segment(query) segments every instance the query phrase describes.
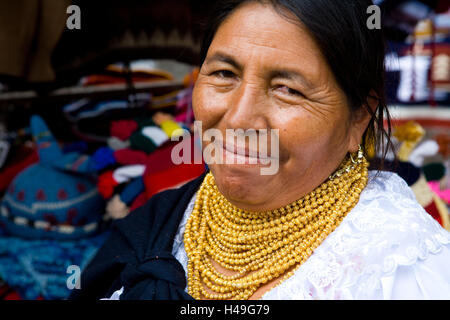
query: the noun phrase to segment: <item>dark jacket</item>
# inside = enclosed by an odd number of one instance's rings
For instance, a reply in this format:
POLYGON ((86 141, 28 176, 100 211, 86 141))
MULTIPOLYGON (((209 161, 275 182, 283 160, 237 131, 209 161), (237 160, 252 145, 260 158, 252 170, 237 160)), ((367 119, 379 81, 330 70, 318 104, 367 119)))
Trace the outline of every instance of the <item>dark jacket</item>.
POLYGON ((188 203, 201 184, 207 172, 177 189, 166 190, 153 196, 145 205, 130 213, 127 217, 115 221, 112 227, 111 234, 104 244, 81 274, 81 289, 74 289, 68 299, 73 300, 84 299, 95 300, 111 296, 113 292, 124 286, 124 290, 119 299, 171 300, 192 299, 184 290, 186 286, 186 275, 182 266, 171 253, 175 236, 188 203))

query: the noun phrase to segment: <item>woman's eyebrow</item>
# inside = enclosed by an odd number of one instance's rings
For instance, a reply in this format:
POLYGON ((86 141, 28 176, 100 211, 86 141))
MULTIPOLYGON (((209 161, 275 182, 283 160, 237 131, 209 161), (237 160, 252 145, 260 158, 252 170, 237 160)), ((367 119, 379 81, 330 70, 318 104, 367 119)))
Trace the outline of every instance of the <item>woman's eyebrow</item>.
POLYGON ((219 52, 217 52, 215 53, 209 57, 206 58, 205 61, 206 64, 217 61, 226 63, 231 65, 237 69, 240 70, 242 70, 242 65, 235 60, 234 58, 227 54, 219 52))

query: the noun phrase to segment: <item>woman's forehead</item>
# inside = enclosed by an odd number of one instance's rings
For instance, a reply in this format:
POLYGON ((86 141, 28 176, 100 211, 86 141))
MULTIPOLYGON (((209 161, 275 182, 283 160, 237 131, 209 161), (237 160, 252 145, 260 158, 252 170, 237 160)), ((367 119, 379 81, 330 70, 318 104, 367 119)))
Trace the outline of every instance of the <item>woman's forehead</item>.
POLYGON ((289 49, 302 46, 302 42, 306 40, 309 42, 314 41, 298 19, 293 17, 289 19, 275 10, 273 6, 254 2, 250 2, 242 5, 232 12, 219 27, 213 40, 219 39, 222 41, 234 42, 245 41, 244 43, 275 49, 289 49), (291 43, 287 42, 291 39, 291 43))
POLYGON ((250 2, 236 9, 219 27, 209 48, 205 62, 211 61, 213 57, 218 55, 230 57, 235 64, 245 67, 252 65, 269 70, 277 69, 296 70, 312 79, 321 74, 329 75, 326 61, 313 38, 299 20, 288 19, 285 15, 282 15, 270 5, 264 5, 254 2, 250 2))

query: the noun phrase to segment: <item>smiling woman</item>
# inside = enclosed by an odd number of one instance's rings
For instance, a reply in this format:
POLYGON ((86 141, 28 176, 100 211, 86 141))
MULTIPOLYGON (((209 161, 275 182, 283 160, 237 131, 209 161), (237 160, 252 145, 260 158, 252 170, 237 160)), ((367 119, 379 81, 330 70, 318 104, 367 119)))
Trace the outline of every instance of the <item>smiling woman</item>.
MULTIPOLYGON (((74 293, 71 298, 172 299, 409 299, 450 298, 450 235, 419 205, 407 183, 394 173, 370 170, 365 155, 368 147, 374 147, 377 153, 387 150, 381 138, 391 133, 383 128, 384 114, 388 117, 383 92, 383 39, 380 31, 366 28, 366 10, 372 1, 291 0, 255 1, 222 1, 211 15, 202 49, 202 64, 193 94, 193 106, 196 120, 207 130, 214 130, 227 140, 219 152, 248 159, 242 163, 211 163, 208 172, 179 188, 155 195, 146 205, 116 223, 114 233, 81 276, 81 290, 74 293), (260 175, 261 162, 250 163, 250 145, 236 146, 235 135, 230 140, 227 130, 244 131, 278 130, 276 151, 279 168, 273 175, 260 175)), ((204 138, 204 150, 214 141, 204 138)))

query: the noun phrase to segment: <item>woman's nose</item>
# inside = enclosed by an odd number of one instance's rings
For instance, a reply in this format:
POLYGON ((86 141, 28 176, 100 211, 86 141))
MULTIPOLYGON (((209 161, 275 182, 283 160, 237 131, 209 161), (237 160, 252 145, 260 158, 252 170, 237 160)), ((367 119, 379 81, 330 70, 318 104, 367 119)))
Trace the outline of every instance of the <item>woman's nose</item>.
POLYGON ((228 108, 226 115, 226 127, 232 129, 241 129, 245 130, 250 129, 268 129, 268 124, 265 115, 267 111, 267 98, 264 93, 263 86, 242 82, 240 86, 233 91, 230 97, 228 108))

